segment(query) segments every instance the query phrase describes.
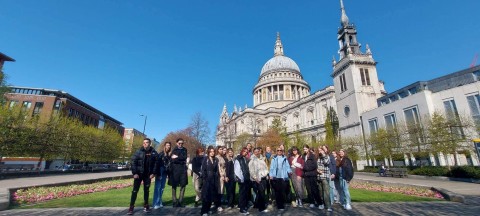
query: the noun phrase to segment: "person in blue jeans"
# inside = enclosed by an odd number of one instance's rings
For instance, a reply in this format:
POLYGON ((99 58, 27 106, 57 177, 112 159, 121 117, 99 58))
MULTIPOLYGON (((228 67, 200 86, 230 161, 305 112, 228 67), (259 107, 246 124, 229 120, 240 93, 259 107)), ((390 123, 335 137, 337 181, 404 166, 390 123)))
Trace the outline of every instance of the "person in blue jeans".
POLYGON ((168 175, 169 175, 169 171, 171 156, 172 149, 171 148, 171 143, 169 142, 165 142, 163 147, 164 147, 162 152, 158 155, 156 162, 157 162, 157 175, 155 180, 155 184, 153 200, 154 209, 158 209, 163 207, 162 198, 163 193, 168 175))
POLYGON ((345 150, 341 149, 338 153, 337 164, 337 175, 339 183, 340 188, 338 188, 338 191, 340 195, 340 201, 343 206, 346 210, 350 210, 352 209, 351 204, 351 200, 349 190, 349 184, 352 179, 354 174, 353 167, 351 160, 346 156, 346 154, 345 150))

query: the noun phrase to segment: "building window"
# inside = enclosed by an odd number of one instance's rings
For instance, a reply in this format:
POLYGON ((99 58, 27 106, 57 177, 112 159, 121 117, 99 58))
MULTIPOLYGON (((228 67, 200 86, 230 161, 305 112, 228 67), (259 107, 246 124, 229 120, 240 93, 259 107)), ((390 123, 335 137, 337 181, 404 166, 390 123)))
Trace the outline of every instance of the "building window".
POLYGON ((347 87, 345 78, 345 74, 343 74, 339 76, 340 80, 341 93, 342 92, 343 92, 347 90, 347 87))
POLYGON ((361 77, 362 85, 366 86, 370 86, 371 85, 370 80, 369 73, 368 69, 360 68, 360 73, 361 77))
POLYGON ((348 117, 350 113, 350 109, 349 106, 345 106, 344 109, 344 113, 345 117, 348 117))
POLYGON ((16 107, 18 103, 18 101, 14 100, 13 100, 9 102, 9 108, 10 110, 16 107))
POLYGON ((373 134, 377 132, 378 130, 378 125, 376 117, 375 119, 372 119, 367 122, 369 122, 370 134, 373 134))
POLYGON ((53 113, 54 115, 58 114, 61 108, 61 100, 58 100, 58 98, 55 102, 53 109, 53 113))
POLYGON ((408 97, 408 93, 405 91, 403 91, 398 94, 400 98, 403 98, 408 97))
POLYGON ((475 78, 476 81, 480 81, 480 70, 476 70, 478 71, 474 71, 473 74, 475 78))
POLYGON ((384 116, 385 120, 386 128, 387 130, 391 130, 396 128, 396 118, 394 113, 390 114, 388 114, 384 116))
POLYGON ((472 117, 477 127, 480 127, 480 95, 478 94, 475 95, 467 96, 467 100, 470 108, 472 117))
POLYGON ((412 95, 417 93, 417 87, 413 87, 413 88, 408 89, 409 94, 412 95))
POLYGON ((397 101, 395 100, 399 100, 398 99, 397 95, 393 95, 389 97, 389 100, 392 102, 397 101))
POLYGON ((417 107, 411 107, 413 108, 406 109, 404 110, 405 120, 407 124, 408 125, 415 124, 419 124, 420 122, 419 116, 418 112, 417 107))
POLYGON ((44 103, 42 102, 36 102, 34 108, 32 116, 36 116, 40 114, 42 110, 44 103))
POLYGON ((462 127, 460 123, 460 119, 455 102, 452 98, 451 100, 447 100, 443 102, 444 104, 446 116, 448 121, 449 121, 449 125, 451 133, 452 133, 463 138, 465 137, 465 135, 462 127))
POLYGON ((31 102, 29 101, 24 101, 22 105, 22 111, 25 112, 31 108, 31 102))

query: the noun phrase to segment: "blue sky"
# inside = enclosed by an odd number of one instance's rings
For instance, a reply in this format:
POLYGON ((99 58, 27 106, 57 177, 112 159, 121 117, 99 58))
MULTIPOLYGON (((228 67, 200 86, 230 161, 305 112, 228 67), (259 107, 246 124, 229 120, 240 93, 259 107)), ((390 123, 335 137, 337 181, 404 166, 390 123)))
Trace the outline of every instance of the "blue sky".
MULTIPOLYGON (((146 134, 161 140, 168 132, 186 128, 193 113, 201 112, 209 122, 213 133, 224 103, 231 113, 234 105, 251 107, 253 103, 252 90, 257 81, 263 64, 273 56, 273 48, 277 31, 281 33, 285 54, 297 62, 305 79, 310 85, 313 92, 333 83, 330 76, 332 55, 338 58, 336 34, 340 21, 339 0, 273 1, 238 0, 166 1, 153 0, 137 1, 100 0, 96 1, 50 0, 46 1, 28 0, 0 0, 0 17, 2 21, 0 37, 0 51, 16 59, 15 63, 7 63, 4 69, 9 77, 8 82, 13 85, 64 90, 99 109, 124 123, 125 127, 143 129, 143 118, 138 114, 148 114, 146 134)), ((476 53, 480 52, 480 25, 477 17, 480 1, 476 0, 453 1, 449 0, 414 0, 400 1, 366 0, 360 1, 344 0, 349 20, 357 26, 359 42, 364 45, 368 43, 378 64, 377 69, 381 80, 385 81, 386 90, 390 92, 416 81, 430 79, 469 67, 476 53)))

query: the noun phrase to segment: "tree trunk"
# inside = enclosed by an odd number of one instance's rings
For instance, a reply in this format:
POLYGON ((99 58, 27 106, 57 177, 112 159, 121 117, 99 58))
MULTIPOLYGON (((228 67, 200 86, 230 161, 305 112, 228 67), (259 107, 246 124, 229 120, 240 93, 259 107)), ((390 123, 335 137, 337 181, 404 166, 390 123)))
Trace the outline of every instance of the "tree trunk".
POLYGON ((37 170, 39 170, 40 172, 41 168, 40 170, 42 159, 43 161, 44 156, 43 153, 40 157, 40 158, 37 164, 37 170))

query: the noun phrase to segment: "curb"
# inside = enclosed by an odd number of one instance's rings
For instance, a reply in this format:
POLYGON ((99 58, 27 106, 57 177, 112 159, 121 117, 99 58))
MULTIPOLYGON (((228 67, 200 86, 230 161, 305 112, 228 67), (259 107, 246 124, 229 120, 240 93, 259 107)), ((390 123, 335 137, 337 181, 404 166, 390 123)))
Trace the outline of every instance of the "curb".
POLYGON ((454 202, 465 203, 465 197, 462 195, 457 194, 450 191, 442 188, 438 188, 432 187, 431 190, 439 192, 446 200, 454 202))
MULTIPOLYGON (((463 182, 480 184, 480 179, 466 178, 457 178, 441 176, 431 176, 415 175, 411 175, 409 174, 406 176, 407 178, 416 179, 435 180, 438 181, 456 181, 463 182)), ((374 176, 379 176, 378 173, 362 172, 359 171, 358 173, 361 173, 365 175, 374 176)))

